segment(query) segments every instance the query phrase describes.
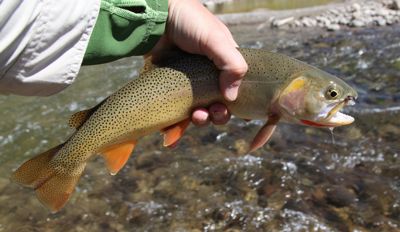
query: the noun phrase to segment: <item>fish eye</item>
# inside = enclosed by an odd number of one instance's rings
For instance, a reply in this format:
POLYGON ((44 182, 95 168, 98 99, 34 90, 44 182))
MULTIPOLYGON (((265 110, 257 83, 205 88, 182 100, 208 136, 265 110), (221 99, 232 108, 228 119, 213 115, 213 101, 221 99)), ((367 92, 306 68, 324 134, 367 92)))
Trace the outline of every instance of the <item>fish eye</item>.
POLYGON ((331 87, 326 91, 326 94, 325 94, 328 99, 336 99, 338 96, 339 95, 338 90, 335 89, 331 87))

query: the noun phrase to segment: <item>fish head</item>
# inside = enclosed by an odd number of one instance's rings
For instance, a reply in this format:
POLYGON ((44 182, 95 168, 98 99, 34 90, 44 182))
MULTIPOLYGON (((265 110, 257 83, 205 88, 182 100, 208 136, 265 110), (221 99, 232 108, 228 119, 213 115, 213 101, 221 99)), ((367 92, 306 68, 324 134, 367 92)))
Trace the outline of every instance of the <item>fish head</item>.
POLYGON ((310 126, 321 127, 336 127, 350 124, 354 121, 353 117, 340 112, 343 107, 347 105, 353 105, 357 97, 357 92, 342 80, 332 75, 317 69, 310 69, 293 75, 288 83, 278 97, 278 104, 279 110, 283 118, 287 121, 310 126))

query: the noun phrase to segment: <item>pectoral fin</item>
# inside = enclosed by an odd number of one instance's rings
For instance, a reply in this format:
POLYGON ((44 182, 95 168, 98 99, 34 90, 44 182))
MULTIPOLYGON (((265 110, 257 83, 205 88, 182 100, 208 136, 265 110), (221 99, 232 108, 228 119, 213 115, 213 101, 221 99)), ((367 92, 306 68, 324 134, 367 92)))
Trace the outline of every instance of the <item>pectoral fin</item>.
POLYGON ((184 120, 164 129, 162 132, 164 135, 164 141, 163 145, 166 147, 173 147, 177 144, 178 140, 182 137, 185 130, 189 125, 190 123, 190 119, 186 119, 184 120))
POLYGON ((304 108, 304 99, 306 92, 306 81, 303 77, 299 77, 290 82, 290 83, 284 90, 280 95, 279 101, 279 105, 284 108, 287 112, 291 113, 295 112, 304 108))
POLYGON ((116 144, 109 147, 108 147, 102 151, 101 150, 102 155, 106 162, 107 167, 111 175, 116 175, 121 168, 125 165, 131 154, 136 144, 136 141, 131 141, 120 144, 116 144))
POLYGON ((280 118, 277 116, 270 116, 267 121, 265 125, 260 129, 250 145, 249 152, 252 152, 263 146, 265 144, 266 144, 271 137, 273 133, 280 118))

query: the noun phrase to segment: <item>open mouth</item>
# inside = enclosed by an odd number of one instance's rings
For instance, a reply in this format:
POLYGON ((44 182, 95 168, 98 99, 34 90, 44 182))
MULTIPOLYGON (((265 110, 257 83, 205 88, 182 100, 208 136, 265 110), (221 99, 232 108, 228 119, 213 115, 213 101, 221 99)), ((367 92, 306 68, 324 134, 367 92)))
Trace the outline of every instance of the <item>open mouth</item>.
POLYGON ((351 96, 349 96, 344 100, 335 105, 326 115, 326 117, 321 120, 317 122, 306 120, 301 120, 304 124, 312 126, 323 127, 333 127, 342 126, 350 124, 354 122, 354 118, 339 111, 345 106, 350 105, 354 105, 355 103, 355 98, 351 96))

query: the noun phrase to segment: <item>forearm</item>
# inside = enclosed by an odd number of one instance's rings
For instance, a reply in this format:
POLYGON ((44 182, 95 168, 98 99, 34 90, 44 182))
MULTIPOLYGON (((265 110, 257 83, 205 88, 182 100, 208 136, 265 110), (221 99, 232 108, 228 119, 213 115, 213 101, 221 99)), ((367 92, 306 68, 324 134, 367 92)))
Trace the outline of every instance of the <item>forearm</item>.
POLYGON ((36 95, 43 96, 53 94, 60 91, 73 82, 78 72, 94 25, 97 17, 100 5, 100 0, 60 0, 56 1, 50 0, 41 1, 37 0, 22 1, 14 0, 3 0, 0 5, 1 16, 0 21, 0 94, 36 95))
POLYGON ((47 0, 33 0, 27 1, 19 0, 3 0, 0 5, 0 28, 0 94, 7 94, 47 96, 61 91, 73 82, 79 71, 81 64, 97 64, 111 61, 123 57, 135 55, 141 55, 151 50, 160 37, 164 32, 167 15, 167 0, 84 0, 61 0, 57 1, 47 0))

